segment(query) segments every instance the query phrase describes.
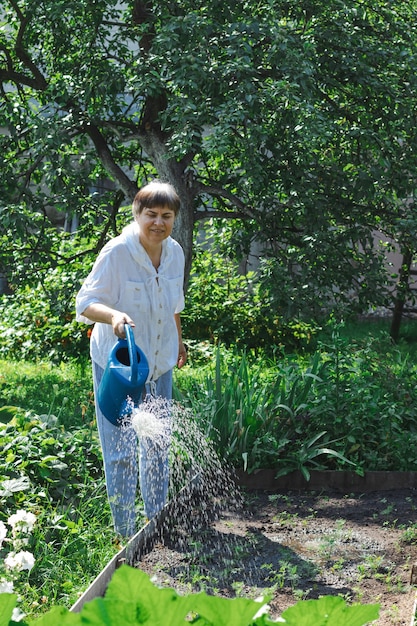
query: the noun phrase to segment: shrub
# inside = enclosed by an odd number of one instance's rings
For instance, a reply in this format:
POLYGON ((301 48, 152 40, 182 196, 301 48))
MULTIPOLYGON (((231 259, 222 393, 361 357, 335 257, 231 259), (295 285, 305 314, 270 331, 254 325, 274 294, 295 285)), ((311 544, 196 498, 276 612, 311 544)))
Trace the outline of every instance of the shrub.
MULTIPOLYGON (((206 360, 187 374, 187 367, 176 373, 177 399, 190 405, 205 430, 213 439, 221 452, 235 465, 252 471, 260 467, 276 468, 281 475, 298 468, 307 476, 310 469, 353 469, 361 474, 366 471, 416 471, 417 413, 416 362, 391 343, 386 334, 358 341, 343 339, 336 330, 330 340, 319 344, 316 353, 298 356, 277 352, 274 360, 259 352, 254 360, 252 354, 219 348, 215 357, 205 350, 206 360)), ((196 360, 192 354, 198 350, 195 346, 191 351, 191 362, 196 360)))
POLYGON ((209 251, 197 248, 195 254, 192 272, 186 298, 186 307, 182 314, 184 336, 193 340, 207 340, 222 343, 227 346, 235 345, 240 347, 255 348, 283 345, 290 349, 307 347, 318 329, 317 325, 297 319, 286 320, 280 311, 275 308, 270 300, 261 294, 256 275, 253 271, 243 275, 239 271, 237 262, 209 251))
POLYGON ((2 315, 0 322, 0 358, 28 361, 45 360, 55 363, 71 360, 80 363, 85 363, 88 357, 89 347, 89 328, 75 322, 74 286, 77 282, 77 276, 72 272, 59 267, 50 272, 43 282, 34 287, 20 285, 12 295, 1 296, 2 315))

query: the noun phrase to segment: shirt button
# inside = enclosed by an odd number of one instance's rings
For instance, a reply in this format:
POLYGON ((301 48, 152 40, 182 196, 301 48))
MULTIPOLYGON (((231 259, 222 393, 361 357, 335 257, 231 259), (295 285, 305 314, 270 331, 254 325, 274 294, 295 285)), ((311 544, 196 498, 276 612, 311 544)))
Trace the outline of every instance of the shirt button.
POLYGON ((158 321, 159 326, 161 324, 162 322, 162 321, 160 318, 158 321))

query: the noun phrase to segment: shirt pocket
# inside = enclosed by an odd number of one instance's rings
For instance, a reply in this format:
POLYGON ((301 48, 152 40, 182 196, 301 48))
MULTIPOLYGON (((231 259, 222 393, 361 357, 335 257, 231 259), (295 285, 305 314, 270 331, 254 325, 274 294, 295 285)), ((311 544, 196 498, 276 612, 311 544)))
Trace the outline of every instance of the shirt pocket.
POLYGON ((183 281, 181 276, 176 278, 166 279, 166 283, 165 298, 166 306, 168 311, 173 314, 177 308, 179 304, 181 304, 183 296, 183 281))
POLYGON ((139 322, 138 314, 150 315, 150 303, 148 294, 144 282, 138 281, 126 281, 124 288, 121 305, 132 318, 134 322, 139 322))

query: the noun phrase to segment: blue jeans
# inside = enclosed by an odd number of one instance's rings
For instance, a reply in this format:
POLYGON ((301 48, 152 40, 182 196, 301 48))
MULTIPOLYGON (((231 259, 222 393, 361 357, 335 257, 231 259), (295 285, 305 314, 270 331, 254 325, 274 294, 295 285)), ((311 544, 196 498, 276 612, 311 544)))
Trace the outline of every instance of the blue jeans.
MULTIPOLYGON (((97 422, 102 450, 107 491, 115 529, 116 532, 125 537, 133 535, 136 531, 136 524, 135 503, 139 476, 139 484, 144 504, 146 517, 151 520, 164 506, 167 498, 169 482, 169 444, 165 449, 154 445, 148 440, 139 441, 133 428, 116 426, 104 417, 98 405, 97 398, 97 392, 104 370, 93 361, 93 381, 97 422), (138 460, 138 446, 139 448, 139 463, 138 460)), ((172 396, 172 370, 162 375, 155 383, 153 393, 156 397, 160 397, 170 400, 172 396)), ((150 386, 146 385, 146 394, 150 394, 150 386)))

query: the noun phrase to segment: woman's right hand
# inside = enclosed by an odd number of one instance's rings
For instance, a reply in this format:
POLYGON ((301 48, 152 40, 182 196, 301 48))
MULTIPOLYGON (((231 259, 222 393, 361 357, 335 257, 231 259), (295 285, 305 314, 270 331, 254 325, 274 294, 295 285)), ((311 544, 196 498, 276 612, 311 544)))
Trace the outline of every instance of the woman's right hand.
POLYGON ((129 324, 132 328, 136 327, 133 321, 126 313, 115 311, 111 317, 111 323, 114 333, 118 338, 122 339, 126 338, 125 328, 125 324, 129 324))
POLYGON ((115 335, 119 338, 124 339, 126 338, 125 329, 125 324, 129 324, 134 329, 135 324, 128 314, 114 309, 102 303, 93 303, 87 307, 83 313, 87 318, 94 322, 99 322, 109 324, 111 324, 115 335))

